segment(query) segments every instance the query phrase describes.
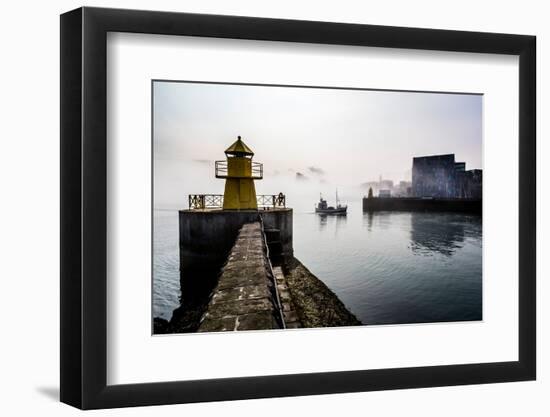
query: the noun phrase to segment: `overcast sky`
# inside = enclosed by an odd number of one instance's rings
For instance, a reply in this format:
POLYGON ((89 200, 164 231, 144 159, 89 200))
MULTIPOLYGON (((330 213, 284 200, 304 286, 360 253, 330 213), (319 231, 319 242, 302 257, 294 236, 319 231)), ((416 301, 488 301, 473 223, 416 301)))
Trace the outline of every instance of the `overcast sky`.
POLYGON ((360 184, 381 177, 396 181, 411 180, 412 156, 454 153, 457 161, 465 161, 467 169, 482 168, 482 96, 471 95, 395 92, 205 84, 170 82, 154 82, 154 167, 155 207, 186 207, 188 193, 223 193, 223 180, 214 178, 214 161, 225 159, 223 151, 240 136, 255 153, 254 160, 264 163, 264 180, 256 183, 257 194, 286 193, 288 199, 291 195, 312 198, 321 192, 333 194, 337 186, 344 199, 353 200, 361 196, 360 184))

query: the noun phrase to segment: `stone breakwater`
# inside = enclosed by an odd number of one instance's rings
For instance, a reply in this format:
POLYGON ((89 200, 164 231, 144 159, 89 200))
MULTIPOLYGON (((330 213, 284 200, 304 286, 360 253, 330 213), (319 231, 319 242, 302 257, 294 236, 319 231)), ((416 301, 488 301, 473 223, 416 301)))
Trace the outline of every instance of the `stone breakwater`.
POLYGON ((235 330, 255 330, 310 327, 326 327, 360 325, 361 323, 345 306, 332 291, 294 257, 284 266, 272 267, 266 248, 265 238, 260 222, 244 224, 239 233, 235 243, 222 270, 220 277, 201 322, 198 332, 205 332, 235 330))
POLYGON ((303 328, 326 327, 355 326, 363 324, 346 307, 342 301, 319 279, 312 273, 296 258, 292 258, 286 267, 285 277, 297 315, 303 328))
POLYGON ((260 223, 256 222, 243 225, 230 252, 226 263, 222 269, 217 286, 214 290, 198 331, 205 332, 235 330, 277 329, 284 327, 276 286, 271 274, 269 262, 265 254, 265 244, 260 223))
POLYGON ((239 230, 236 238, 209 296, 201 300, 176 309, 170 322, 160 319, 155 319, 154 333, 210 332, 349 326, 361 325, 360 321, 350 312, 336 295, 298 260, 293 257, 286 257, 280 265, 273 266, 262 221, 255 221, 243 225, 239 230))

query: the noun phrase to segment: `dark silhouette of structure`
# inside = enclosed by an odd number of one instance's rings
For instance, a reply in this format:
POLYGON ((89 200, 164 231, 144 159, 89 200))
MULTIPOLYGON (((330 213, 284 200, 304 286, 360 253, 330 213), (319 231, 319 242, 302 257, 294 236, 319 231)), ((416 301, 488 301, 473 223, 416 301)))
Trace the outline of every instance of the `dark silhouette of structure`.
POLYGON ((457 198, 482 199, 482 170, 478 169, 471 170, 465 171, 460 171, 456 173, 457 198))
POLYGON ((482 199, 482 170, 477 169, 467 171, 465 162, 455 162, 455 154, 446 154, 444 155, 438 155, 418 157, 413 157, 412 180, 412 196, 422 198, 457 198, 482 199))

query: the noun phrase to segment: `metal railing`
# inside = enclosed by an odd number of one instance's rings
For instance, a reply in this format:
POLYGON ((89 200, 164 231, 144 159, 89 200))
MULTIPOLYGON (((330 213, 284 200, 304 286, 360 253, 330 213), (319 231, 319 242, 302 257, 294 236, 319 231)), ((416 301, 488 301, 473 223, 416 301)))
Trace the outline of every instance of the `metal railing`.
POLYGON ((189 209, 200 209, 219 208, 223 208, 223 195, 213 194, 203 194, 199 195, 188 195, 189 201, 189 209))
MULTIPOLYGON (((198 209, 218 209, 223 208, 223 202, 224 196, 220 194, 192 194, 188 196, 189 208, 193 210, 198 209)), ((286 196, 282 193, 275 195, 257 195, 257 207, 266 210, 272 208, 286 208, 286 196)))
POLYGON ((228 174, 228 170, 227 161, 223 161, 219 160, 221 161, 215 161, 215 174, 216 178, 226 178, 228 174))
POLYGON ((228 169, 228 162, 225 160, 215 161, 215 178, 250 178, 255 180, 259 180, 263 179, 263 164, 258 162, 251 162, 251 176, 245 176, 241 177, 237 176, 229 176, 228 169))
POLYGON ((255 162, 251 162, 252 166, 251 165, 252 178, 255 179, 262 179, 263 177, 263 164, 261 163, 255 162))
POLYGON ((286 207, 286 198, 284 194, 280 193, 277 195, 257 195, 257 206, 260 208, 282 208, 286 207))

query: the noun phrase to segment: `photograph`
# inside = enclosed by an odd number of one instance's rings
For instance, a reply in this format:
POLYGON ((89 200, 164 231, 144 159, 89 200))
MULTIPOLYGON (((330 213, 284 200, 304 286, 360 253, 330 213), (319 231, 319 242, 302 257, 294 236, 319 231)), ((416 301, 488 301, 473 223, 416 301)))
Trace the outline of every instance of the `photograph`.
POLYGON ((221 83, 178 80, 152 80, 152 329, 153 335, 253 330, 274 330, 483 321, 483 223, 482 219, 483 185, 483 95, 469 92, 409 91, 335 88, 331 87, 221 83))

